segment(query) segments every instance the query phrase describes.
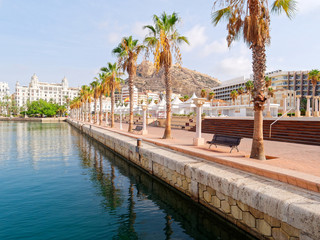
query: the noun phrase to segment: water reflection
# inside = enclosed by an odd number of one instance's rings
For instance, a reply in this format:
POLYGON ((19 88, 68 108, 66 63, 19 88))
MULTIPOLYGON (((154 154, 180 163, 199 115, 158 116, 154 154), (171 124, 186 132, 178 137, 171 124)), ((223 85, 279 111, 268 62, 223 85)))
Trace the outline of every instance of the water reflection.
POLYGON ((78 135, 77 140, 77 144, 80 150, 81 163, 84 168, 89 170, 90 178, 95 185, 99 193, 103 198, 102 204, 108 213, 116 216, 119 222, 117 233, 112 239, 148 239, 152 238, 161 239, 221 239, 225 240, 248 239, 255 239, 235 227, 218 216, 214 215, 201 206, 186 198, 181 194, 175 191, 129 163, 122 158, 114 154, 103 146, 90 138, 81 134, 76 130, 72 128, 71 135, 78 135))

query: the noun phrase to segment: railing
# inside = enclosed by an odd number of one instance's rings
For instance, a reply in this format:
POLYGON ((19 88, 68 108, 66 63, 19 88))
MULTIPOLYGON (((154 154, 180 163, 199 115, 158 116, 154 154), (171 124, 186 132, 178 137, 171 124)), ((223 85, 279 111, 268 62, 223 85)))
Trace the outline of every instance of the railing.
POLYGON ((278 117, 275 121, 270 124, 269 133, 269 138, 271 138, 271 132, 273 124, 274 124, 283 117, 294 108, 290 108, 289 110, 285 112, 282 116, 278 117))

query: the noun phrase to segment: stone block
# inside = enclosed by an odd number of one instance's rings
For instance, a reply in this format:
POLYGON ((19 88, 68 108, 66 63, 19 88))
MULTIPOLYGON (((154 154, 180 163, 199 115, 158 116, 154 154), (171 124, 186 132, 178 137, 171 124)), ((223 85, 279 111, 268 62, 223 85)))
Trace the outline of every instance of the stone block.
POLYGON ((239 208, 243 211, 249 211, 249 207, 245 204, 239 201, 237 201, 237 204, 239 208))
POLYGON ((281 221, 266 214, 264 214, 264 219, 273 227, 277 227, 277 228, 281 226, 281 221))
POLYGON ((211 199, 212 201, 211 196, 211 195, 208 191, 204 191, 203 196, 204 194, 204 199, 207 203, 211 203, 211 199))
POLYGON ((187 191, 188 189, 188 183, 185 179, 184 181, 183 179, 182 184, 183 189, 187 191))
POLYGON ((272 228, 272 236, 274 239, 281 240, 289 240, 290 237, 285 232, 279 228, 272 228))
POLYGON ((231 211, 230 205, 229 205, 228 201, 224 200, 222 200, 221 203, 221 210, 226 213, 230 213, 231 211))
POLYGON ((212 196, 216 195, 216 191, 210 187, 207 186, 207 190, 212 196))
POLYGON ((176 182, 178 186, 182 187, 182 182, 180 177, 178 177, 176 182))
POLYGON ((282 222, 281 225, 281 229, 286 232, 289 236, 294 237, 299 237, 300 235, 300 231, 297 229, 284 222, 282 222))
POLYGON ((221 202, 219 198, 215 196, 212 197, 212 202, 214 207, 219 208, 221 207, 221 202))
POLYGON ((216 196, 221 200, 225 200, 226 198, 227 197, 223 194, 219 192, 216 192, 216 196))
POLYGON ((231 206, 231 213, 234 218, 238 220, 241 220, 243 217, 243 213, 239 207, 237 206, 231 206))
POLYGON ((253 215, 249 212, 243 212, 243 222, 248 226, 251 228, 255 228, 256 226, 256 220, 253 215))
POLYGON ((229 197, 228 200, 229 205, 231 206, 235 206, 237 204, 235 200, 229 197))
POLYGON ((260 219, 264 218, 264 213, 257 210, 251 207, 249 207, 249 210, 252 215, 257 219, 260 219))
POLYGON ((258 219, 256 223, 258 231, 263 235, 266 236, 271 236, 272 234, 272 229, 270 225, 263 219, 258 219))

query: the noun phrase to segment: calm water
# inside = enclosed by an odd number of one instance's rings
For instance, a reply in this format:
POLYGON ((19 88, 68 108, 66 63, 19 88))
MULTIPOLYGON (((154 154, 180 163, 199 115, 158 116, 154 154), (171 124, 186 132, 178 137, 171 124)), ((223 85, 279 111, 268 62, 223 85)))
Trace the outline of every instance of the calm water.
POLYGON ((152 239, 253 239, 241 231, 237 230, 217 216, 212 215, 204 209, 151 177, 114 154, 93 140, 83 135, 67 124, 16 123, 0 122, 0 240, 15 239, 152 239))

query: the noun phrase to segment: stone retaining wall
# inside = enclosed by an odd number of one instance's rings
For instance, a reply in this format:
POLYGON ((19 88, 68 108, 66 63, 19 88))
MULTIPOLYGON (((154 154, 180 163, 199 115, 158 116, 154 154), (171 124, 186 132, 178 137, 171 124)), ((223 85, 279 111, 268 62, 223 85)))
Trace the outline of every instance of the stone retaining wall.
POLYGON ((68 120, 72 125, 147 171, 192 198, 235 224, 260 239, 316 240, 320 240, 320 195, 283 183, 255 175, 190 156, 144 142, 140 148, 136 148, 136 139, 97 127, 68 120))

